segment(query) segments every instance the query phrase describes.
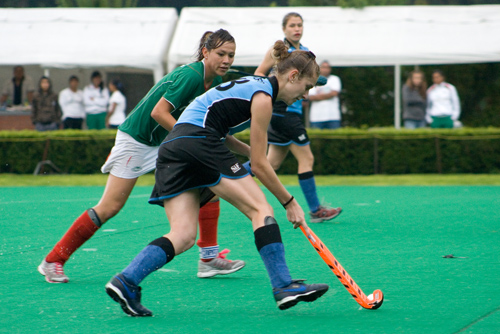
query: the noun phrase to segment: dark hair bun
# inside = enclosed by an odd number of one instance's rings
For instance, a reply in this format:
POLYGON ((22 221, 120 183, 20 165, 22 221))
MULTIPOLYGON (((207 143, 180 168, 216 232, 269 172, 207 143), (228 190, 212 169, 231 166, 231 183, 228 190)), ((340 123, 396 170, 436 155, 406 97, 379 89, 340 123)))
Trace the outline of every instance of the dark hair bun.
POLYGON ((290 55, 289 51, 288 53, 288 48, 284 42, 280 40, 279 40, 277 41, 276 41, 273 47, 272 54, 273 59, 278 62, 282 61, 284 59, 288 58, 290 55))

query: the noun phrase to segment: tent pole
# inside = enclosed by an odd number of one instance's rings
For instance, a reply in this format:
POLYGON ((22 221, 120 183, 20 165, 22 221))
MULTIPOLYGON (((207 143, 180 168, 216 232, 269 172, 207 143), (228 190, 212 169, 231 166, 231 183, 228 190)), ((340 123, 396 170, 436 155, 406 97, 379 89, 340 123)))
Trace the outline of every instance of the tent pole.
POLYGON ((401 103, 400 99, 401 95, 401 68, 400 64, 396 64, 395 66, 394 77, 394 81, 395 85, 394 90, 394 126, 396 129, 400 129, 401 125, 401 103))
POLYGON ((153 69, 153 75, 155 84, 156 83, 160 81, 163 77, 164 76, 164 72, 162 66, 160 66, 162 65, 158 66, 153 69))

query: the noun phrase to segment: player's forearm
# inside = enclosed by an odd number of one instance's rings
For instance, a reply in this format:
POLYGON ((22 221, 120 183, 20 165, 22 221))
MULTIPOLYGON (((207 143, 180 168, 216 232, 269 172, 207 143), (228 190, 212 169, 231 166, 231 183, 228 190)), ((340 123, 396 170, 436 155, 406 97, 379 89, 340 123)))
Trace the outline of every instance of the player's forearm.
POLYGON ((158 101, 158 102, 151 112, 151 117, 159 124, 168 131, 172 130, 177 120, 170 114, 174 109, 172 105, 163 98, 158 101))
POLYGON ((276 174, 274 170, 268 162, 257 162, 252 159, 252 171, 255 175, 262 183, 282 204, 287 202, 291 197, 290 193, 286 189, 282 184, 276 174))
POLYGON ((237 139, 233 136, 232 135, 228 135, 225 142, 226 146, 233 152, 237 154, 245 156, 250 158, 250 146, 243 142, 237 139))

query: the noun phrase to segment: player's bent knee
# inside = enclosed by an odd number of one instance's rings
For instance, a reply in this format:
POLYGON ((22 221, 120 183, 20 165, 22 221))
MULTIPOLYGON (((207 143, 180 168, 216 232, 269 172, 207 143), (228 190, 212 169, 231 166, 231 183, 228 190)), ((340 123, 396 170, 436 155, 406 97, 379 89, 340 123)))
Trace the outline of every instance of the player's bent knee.
POLYGON ((118 214, 123 207, 123 203, 114 202, 104 205, 99 205, 95 207, 94 208, 97 213, 98 211, 99 218, 101 219, 102 223, 104 223, 118 214))
POLYGON ((192 236, 194 237, 187 237, 181 240, 181 243, 179 251, 182 252, 184 252, 188 250, 194 246, 196 240, 196 236, 192 236))
POLYGON ((271 162, 272 169, 273 168, 276 172, 281 166, 281 162, 277 163, 275 163, 271 162))
POLYGON ((261 204, 250 218, 253 222, 256 218, 261 217, 274 216, 274 212, 272 206, 266 202, 262 204, 261 204))
POLYGON ((194 246, 196 239, 196 230, 194 233, 178 232, 171 231, 171 232, 166 235, 164 235, 164 237, 169 239, 172 243, 174 246, 177 255, 181 254, 189 249, 194 246))

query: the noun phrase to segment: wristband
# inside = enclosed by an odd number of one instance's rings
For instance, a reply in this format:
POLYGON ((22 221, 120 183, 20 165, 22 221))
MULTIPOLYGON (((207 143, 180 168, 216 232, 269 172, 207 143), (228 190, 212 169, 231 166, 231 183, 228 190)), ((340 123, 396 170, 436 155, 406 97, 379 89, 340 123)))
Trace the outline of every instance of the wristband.
POLYGON ((286 206, 291 203, 294 199, 294 196, 291 196, 291 197, 286 203, 282 204, 285 209, 286 209, 286 206))

